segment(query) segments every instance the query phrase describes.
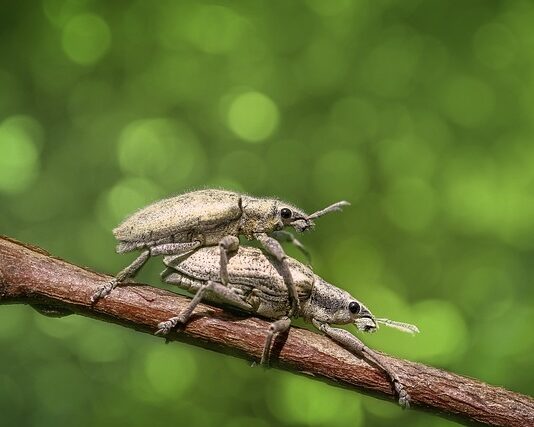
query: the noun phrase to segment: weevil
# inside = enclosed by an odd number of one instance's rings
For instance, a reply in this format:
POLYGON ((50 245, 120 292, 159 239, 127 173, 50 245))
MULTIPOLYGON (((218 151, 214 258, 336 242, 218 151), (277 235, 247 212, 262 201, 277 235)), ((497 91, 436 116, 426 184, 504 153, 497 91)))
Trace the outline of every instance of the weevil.
MULTIPOLYGON (((163 280, 167 283, 176 285, 185 290, 195 294, 188 307, 174 317, 159 323, 156 335, 166 335, 176 326, 187 322, 195 308, 202 299, 213 302, 232 305, 246 312, 256 314, 274 320, 268 329, 260 361, 261 364, 267 364, 273 339, 276 335, 285 331, 290 327, 291 306, 287 297, 288 291, 275 259, 255 247, 240 247, 228 263, 228 282, 226 286, 219 281, 219 252, 217 247, 205 247, 188 254, 164 257, 164 263, 167 267, 161 275, 163 280)), ((381 324, 411 333, 419 332, 416 326, 383 318, 375 318, 368 308, 345 291, 327 282, 313 272, 310 268, 288 256, 287 260, 300 300, 300 310, 296 314, 312 324, 336 342, 350 351, 365 358, 382 369, 389 377, 398 396, 399 405, 409 407, 410 397, 397 374, 379 354, 369 348, 349 331, 331 326, 331 324, 345 325, 354 324, 358 330, 366 332, 375 332, 381 324)))
POLYGON ((145 207, 125 219, 113 232, 118 244, 116 249, 119 254, 141 249, 141 254, 129 265, 117 274, 113 280, 102 287, 92 298, 93 303, 108 294, 118 285, 128 279, 133 278, 151 256, 181 254, 203 246, 218 245, 220 249, 220 279, 223 284, 228 284, 227 264, 229 255, 239 247, 239 236, 243 235, 250 240, 258 240, 266 250, 276 258, 280 265, 294 311, 298 311, 298 300, 295 287, 287 264, 285 252, 277 239, 289 240, 303 250, 302 244, 290 233, 282 230, 286 226, 291 226, 299 233, 313 228, 315 219, 329 212, 340 210, 350 203, 342 201, 309 215, 292 205, 277 199, 253 197, 234 192, 215 189, 204 189, 161 200, 145 207))

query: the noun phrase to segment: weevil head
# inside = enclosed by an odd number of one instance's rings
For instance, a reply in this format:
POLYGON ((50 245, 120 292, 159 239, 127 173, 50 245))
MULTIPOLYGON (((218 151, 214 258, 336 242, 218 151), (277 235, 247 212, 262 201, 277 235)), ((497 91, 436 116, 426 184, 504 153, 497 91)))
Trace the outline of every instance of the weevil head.
POLYGON ((321 210, 315 212, 310 215, 307 214, 301 210, 283 202, 279 202, 278 214, 283 225, 293 227, 298 232, 302 232, 313 229, 315 225, 314 220, 315 219, 326 214, 327 213, 341 210, 342 206, 346 206, 350 204, 344 200, 331 205, 321 210))
POLYGON ((313 229, 315 225, 313 221, 306 213, 299 209, 293 206, 283 202, 279 202, 278 215, 283 227, 290 226, 294 228, 297 232, 302 232, 313 229))
POLYGON ((277 199, 261 198, 256 198, 245 196, 242 202, 242 207, 245 220, 244 233, 264 232, 269 233, 269 232, 282 230, 285 226, 293 226, 296 230, 300 232, 313 227, 313 221, 308 219, 309 215, 293 205, 277 199))
POLYGON ((322 323, 335 324, 354 324, 358 330, 365 332, 376 332, 381 324, 407 333, 414 334, 419 332, 417 326, 408 323, 396 321, 385 318, 376 318, 367 307, 358 300, 353 297, 347 292, 328 283, 315 274, 311 295, 301 307, 301 316, 307 319, 314 319, 322 323))
POLYGON ((300 209, 288 203, 277 199, 261 198, 256 198, 245 195, 242 199, 242 207, 245 223, 242 230, 244 234, 249 234, 261 232, 269 232, 282 230, 286 226, 292 227, 298 232, 303 232, 314 228, 314 218, 315 219, 329 212, 341 210, 341 207, 349 204, 348 202, 342 201, 309 215, 300 209))
POLYGON ((355 324, 358 329, 365 332, 373 332, 378 328, 374 317, 368 308, 359 301, 353 297, 347 292, 325 281, 317 275, 314 275, 314 284, 311 295, 307 303, 302 307, 303 317, 308 318, 312 318, 321 322, 332 324, 355 324))

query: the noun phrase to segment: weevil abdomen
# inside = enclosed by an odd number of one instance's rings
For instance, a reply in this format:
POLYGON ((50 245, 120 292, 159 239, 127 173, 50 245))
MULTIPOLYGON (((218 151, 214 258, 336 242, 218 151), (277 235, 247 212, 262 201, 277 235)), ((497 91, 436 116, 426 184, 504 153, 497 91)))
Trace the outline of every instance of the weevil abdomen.
POLYGON ((239 227, 242 214, 241 195, 228 191, 208 189, 185 194, 156 202, 134 213, 113 230, 114 235, 119 242, 117 250, 123 252, 157 244, 180 242, 188 242, 198 239, 204 245, 210 245, 217 244, 221 238, 227 235, 239 235, 239 227))
MULTIPOLYGON (((228 282, 227 286, 228 290, 234 293, 247 307, 239 307, 246 311, 270 318, 275 318, 286 315, 290 308, 287 291, 281 293, 277 295, 267 294, 246 284, 228 282)), ((196 278, 190 277, 169 267, 162 274, 162 279, 167 283, 175 285, 182 289, 195 294, 207 283, 207 280, 200 280, 196 278)), ((215 293, 209 290, 204 293, 204 299, 213 303, 222 304, 226 303, 215 293)))
MULTIPOLYGON (((255 289, 265 295, 278 296, 287 298, 288 293, 287 288, 280 273, 277 269, 277 264, 267 255, 257 248, 247 247, 246 250, 240 248, 237 254, 228 260, 228 275, 230 283, 237 284, 255 289)), ((164 261, 165 265, 187 276, 206 281, 210 280, 219 281, 219 248, 213 246, 202 248, 196 251, 182 255, 174 256, 165 256, 164 261)), ((305 297, 309 296, 314 282, 314 276, 310 269, 295 260, 290 259, 291 270, 300 296, 305 297)))

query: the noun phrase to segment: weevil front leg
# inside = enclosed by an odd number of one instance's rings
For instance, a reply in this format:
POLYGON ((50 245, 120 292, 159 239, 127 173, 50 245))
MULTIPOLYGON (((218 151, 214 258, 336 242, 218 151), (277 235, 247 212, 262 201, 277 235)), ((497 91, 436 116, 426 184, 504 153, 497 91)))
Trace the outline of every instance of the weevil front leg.
POLYGON ((112 290, 128 279, 133 278, 151 256, 179 254, 184 253, 197 248, 202 244, 198 241, 193 242, 161 244, 144 250, 132 263, 118 273, 112 280, 101 287, 91 298, 91 302, 95 303, 100 299, 110 294, 112 290))
POLYGON ((237 251, 239 247, 239 238, 233 235, 229 235, 222 238, 219 243, 220 257, 220 277, 221 281, 224 285, 228 285, 228 268, 227 270, 228 262, 228 257, 229 253, 237 251))
POLYGON ((389 377, 393 385, 398 396, 398 401, 399 405, 405 408, 409 408, 410 397, 404 386, 395 372, 376 352, 372 350, 351 333, 343 329, 331 327, 329 324, 320 322, 312 318, 312 323, 319 329, 335 341, 348 350, 357 354, 365 358, 383 370, 389 377))
POLYGON ((176 316, 169 319, 158 324, 158 329, 155 334, 158 335, 166 335, 179 323, 184 324, 188 321, 197 305, 201 302, 206 292, 210 291, 211 292, 224 302, 250 312, 252 306, 244 301, 241 297, 226 286, 220 283, 211 281, 207 281, 206 283, 202 284, 187 307, 176 316))
POLYGON ((262 354, 260 364, 265 365, 268 363, 271 346, 274 336, 280 333, 284 332, 290 328, 291 321, 288 317, 284 317, 270 324, 262 354))
POLYGON ((311 257, 309 252, 305 246, 290 232, 283 230, 278 230, 280 231, 275 231, 270 234, 272 237, 279 241, 283 241, 288 242, 292 244, 298 248, 305 256, 310 263, 311 257))
POLYGON ((289 297, 291 308, 289 316, 296 315, 300 312, 300 307, 297 290, 288 264, 287 257, 281 245, 275 238, 271 237, 264 233, 255 233, 254 236, 263 246, 267 252, 276 258, 280 265, 281 269, 281 274, 288 289, 289 297))

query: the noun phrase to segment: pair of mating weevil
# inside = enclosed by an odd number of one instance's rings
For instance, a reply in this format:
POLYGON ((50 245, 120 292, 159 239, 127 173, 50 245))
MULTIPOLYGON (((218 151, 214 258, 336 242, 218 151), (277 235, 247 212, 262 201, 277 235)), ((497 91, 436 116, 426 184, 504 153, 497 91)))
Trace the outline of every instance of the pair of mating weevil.
POLYGON ((164 262, 167 268, 162 274, 163 280, 195 294, 188 307, 176 316, 159 324, 157 334, 167 334, 179 323, 186 323, 196 306, 203 298, 209 301, 226 303, 248 312, 276 320, 270 325, 260 363, 267 363, 273 336, 289 329, 291 317, 301 316, 345 348, 368 359, 385 371, 393 383, 401 406, 409 406, 410 397, 396 374, 383 358, 346 330, 329 326, 333 324, 355 324, 360 331, 374 332, 380 323, 411 333, 418 332, 417 326, 375 317, 366 307, 345 291, 330 284, 312 272, 310 268, 295 260, 286 256, 278 240, 288 240, 305 252, 304 247, 289 233, 282 230, 289 225, 299 232, 313 228, 315 219, 327 213, 340 210, 349 203, 342 201, 309 215, 291 205, 275 199, 258 198, 227 191, 208 189, 188 193, 154 203, 133 214, 113 231, 118 241, 117 252, 142 251, 136 260, 93 296, 93 303, 108 294, 119 284, 134 276, 150 256, 165 255, 164 262), (240 234, 251 240, 256 239, 261 243, 266 253, 256 248, 239 246, 240 234))

